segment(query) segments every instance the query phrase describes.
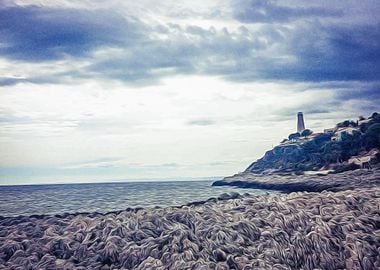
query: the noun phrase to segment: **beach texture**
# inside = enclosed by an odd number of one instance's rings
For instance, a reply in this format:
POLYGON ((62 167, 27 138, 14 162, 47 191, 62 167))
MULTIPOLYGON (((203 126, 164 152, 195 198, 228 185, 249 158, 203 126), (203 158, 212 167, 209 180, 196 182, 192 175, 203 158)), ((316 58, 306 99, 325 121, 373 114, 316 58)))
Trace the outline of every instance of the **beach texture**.
POLYGON ((180 207, 141 209, 133 209, 105 214, 91 213, 5 218, 0 218, 0 269, 380 269, 380 187, 374 186, 336 192, 324 191, 320 193, 297 192, 286 194, 259 196, 232 194, 180 207))

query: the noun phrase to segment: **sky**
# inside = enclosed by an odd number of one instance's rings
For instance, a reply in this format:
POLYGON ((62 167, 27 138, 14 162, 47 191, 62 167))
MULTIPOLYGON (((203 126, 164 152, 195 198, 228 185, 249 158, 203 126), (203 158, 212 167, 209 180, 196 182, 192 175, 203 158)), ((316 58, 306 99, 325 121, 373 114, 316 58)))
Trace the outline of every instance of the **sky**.
POLYGON ((25 0, 21 1, 0 0, 0 185, 42 183, 81 182, 169 178, 184 179, 191 177, 228 176, 244 170, 251 163, 296 130, 296 115, 299 110, 304 113, 306 127, 318 132, 346 119, 355 119, 360 115, 368 116, 379 109, 380 89, 380 1, 374 0, 267 1, 257 0, 217 0, 167 1, 25 0))

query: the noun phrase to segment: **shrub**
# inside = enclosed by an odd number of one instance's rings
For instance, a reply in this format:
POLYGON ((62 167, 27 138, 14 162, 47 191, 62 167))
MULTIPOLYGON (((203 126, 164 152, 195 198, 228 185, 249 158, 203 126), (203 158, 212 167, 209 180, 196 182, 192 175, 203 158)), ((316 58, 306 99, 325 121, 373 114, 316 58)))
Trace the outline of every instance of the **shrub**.
POLYGON ((380 125, 379 123, 375 123, 375 124, 370 125, 365 133, 365 138, 366 148, 380 147, 380 125))
POLYGON ((301 136, 305 136, 303 137, 311 135, 313 133, 310 129, 306 129, 302 131, 301 136))
POLYGON ((291 140, 295 140, 301 136, 300 133, 296 132, 297 133, 293 133, 288 136, 288 139, 291 140))
POLYGON ((345 120, 345 121, 338 123, 336 126, 340 128, 345 127, 356 127, 358 125, 355 121, 349 120, 345 120))
POLYGON ((371 117, 373 119, 378 117, 380 115, 376 112, 375 112, 371 115, 370 119, 371 117))

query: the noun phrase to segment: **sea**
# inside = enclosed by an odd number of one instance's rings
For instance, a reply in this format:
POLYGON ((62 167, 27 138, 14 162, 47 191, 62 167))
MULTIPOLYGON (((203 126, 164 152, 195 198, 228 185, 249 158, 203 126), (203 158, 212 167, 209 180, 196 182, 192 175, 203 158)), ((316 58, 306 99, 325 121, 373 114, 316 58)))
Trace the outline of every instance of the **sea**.
POLYGON ((237 192, 241 194, 246 193, 260 195, 266 194, 273 191, 250 189, 243 189, 225 186, 213 187, 211 185, 213 181, 150 181, 148 182, 126 182, 104 183, 66 184, 32 185, 0 186, 0 216, 7 217, 13 216, 48 215, 68 213, 89 212, 97 212, 104 213, 138 207, 146 208, 159 206, 157 207, 177 206, 184 205, 191 202, 206 200, 213 197, 217 197, 224 193, 237 192))

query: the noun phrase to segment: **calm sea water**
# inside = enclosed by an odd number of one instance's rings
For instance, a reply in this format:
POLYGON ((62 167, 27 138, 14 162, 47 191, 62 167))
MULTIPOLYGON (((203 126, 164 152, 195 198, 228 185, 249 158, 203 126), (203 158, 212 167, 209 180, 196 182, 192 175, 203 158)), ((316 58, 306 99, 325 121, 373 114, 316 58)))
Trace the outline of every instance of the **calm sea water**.
POLYGON ((205 200, 212 197, 217 197, 223 193, 238 192, 241 194, 247 193, 254 194, 264 194, 268 192, 263 190, 246 189, 242 189, 231 187, 211 187, 212 181, 175 181, 171 182, 141 182, 107 183, 71 184, 49 185, 5 186, 0 186, 0 216, 11 216, 41 214, 51 214, 83 212, 93 212, 95 211, 105 213, 110 211, 121 210, 131 207, 177 206, 196 201, 205 200))

